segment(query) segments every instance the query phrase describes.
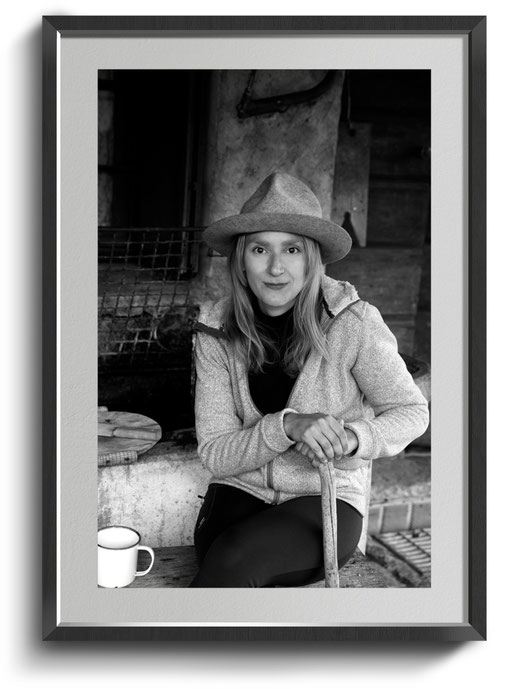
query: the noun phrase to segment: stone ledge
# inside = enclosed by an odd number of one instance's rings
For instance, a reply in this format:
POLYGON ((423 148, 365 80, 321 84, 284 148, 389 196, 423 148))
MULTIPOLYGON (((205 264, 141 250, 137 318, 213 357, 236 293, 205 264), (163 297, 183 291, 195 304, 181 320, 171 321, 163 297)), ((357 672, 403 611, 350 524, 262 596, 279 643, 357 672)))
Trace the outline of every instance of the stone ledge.
POLYGON ((122 524, 136 529, 141 535, 143 543, 152 547, 167 546, 184 546, 192 543, 195 520, 201 505, 201 496, 205 495, 210 476, 198 460, 196 449, 191 450, 163 442, 156 446, 133 464, 103 467, 98 470, 98 522, 100 527, 109 524, 122 524))
MULTIPOLYGON (((100 526, 117 523, 131 526, 140 532, 144 542, 152 547, 192 545, 194 524, 210 479, 210 473, 200 464, 193 432, 175 439, 162 441, 132 464, 102 467, 98 471, 98 521, 100 526)), ((427 457, 409 459, 404 456, 374 461, 369 520, 369 534, 429 527, 431 520, 430 493, 430 464, 427 457)))
POLYGON ((372 467, 371 502, 375 504, 384 503, 388 501, 409 500, 429 500, 431 495, 431 457, 429 452, 422 452, 418 455, 415 449, 411 448, 395 457, 374 460, 372 467))

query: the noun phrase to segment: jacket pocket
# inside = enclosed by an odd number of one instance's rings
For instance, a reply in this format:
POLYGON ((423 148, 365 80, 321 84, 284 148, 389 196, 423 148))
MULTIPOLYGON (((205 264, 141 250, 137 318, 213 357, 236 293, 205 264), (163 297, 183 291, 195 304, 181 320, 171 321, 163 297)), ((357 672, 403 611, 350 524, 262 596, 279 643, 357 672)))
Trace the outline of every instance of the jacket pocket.
POLYGON ((347 470, 342 470, 336 469, 335 473, 336 477, 336 487, 338 495, 343 493, 349 495, 365 495, 367 490, 367 486, 369 463, 366 461, 364 465, 357 469, 347 470))

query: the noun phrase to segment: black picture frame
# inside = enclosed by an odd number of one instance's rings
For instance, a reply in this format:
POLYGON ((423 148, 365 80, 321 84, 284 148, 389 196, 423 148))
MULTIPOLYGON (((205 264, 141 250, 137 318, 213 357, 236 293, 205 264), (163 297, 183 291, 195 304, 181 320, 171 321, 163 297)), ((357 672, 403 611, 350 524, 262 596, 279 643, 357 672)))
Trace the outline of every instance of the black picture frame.
POLYGON ((43 636, 44 640, 142 640, 331 641, 451 641, 482 640, 486 638, 486 328, 486 268, 486 18, 482 16, 440 16, 406 17, 402 16, 298 17, 285 16, 263 17, 52 16, 43 18, 43 257, 44 265, 43 310, 44 335, 43 350, 43 515, 42 526, 43 548, 43 636), (233 35, 240 32, 260 36, 271 34, 404 34, 416 35, 439 34, 463 35, 469 38, 468 105, 468 342, 468 480, 468 620, 467 624, 422 626, 318 627, 262 627, 60 626, 57 617, 57 387, 56 383, 57 367, 56 305, 57 291, 57 52, 59 37, 100 36, 159 36, 203 34, 233 35))

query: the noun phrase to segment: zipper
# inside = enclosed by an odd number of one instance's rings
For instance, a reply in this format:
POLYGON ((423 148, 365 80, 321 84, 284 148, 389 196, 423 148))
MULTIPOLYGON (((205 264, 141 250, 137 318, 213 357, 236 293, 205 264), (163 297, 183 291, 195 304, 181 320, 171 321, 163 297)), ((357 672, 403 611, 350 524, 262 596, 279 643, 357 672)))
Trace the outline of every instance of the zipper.
MULTIPOLYGON (((329 319, 328 324, 324 331, 326 334, 333 323, 337 318, 354 304, 361 300, 357 299, 348 304, 339 311, 333 318, 329 319)), ((297 377, 293 386, 290 392, 288 399, 286 403, 286 407, 292 407, 291 401, 296 390, 297 385, 302 374, 304 369, 303 368, 297 377)), ((305 368, 307 362, 305 362, 304 368, 305 368)), ((248 376, 247 379, 248 382, 248 376)))
POLYGON ((277 505, 280 497, 280 490, 275 490, 274 486, 273 471, 273 460, 267 463, 266 466, 267 484, 269 488, 273 490, 273 498, 270 504, 277 505))
MULTIPOLYGON (((280 491, 275 491, 273 484, 273 460, 265 464, 265 475, 267 487, 273 491, 273 496, 271 502, 272 506, 278 504, 278 502, 280 491)), ((248 400, 256 414, 262 419, 264 415, 255 404, 250 393, 250 389, 248 375, 248 371, 244 370, 244 379, 246 387, 248 400)))

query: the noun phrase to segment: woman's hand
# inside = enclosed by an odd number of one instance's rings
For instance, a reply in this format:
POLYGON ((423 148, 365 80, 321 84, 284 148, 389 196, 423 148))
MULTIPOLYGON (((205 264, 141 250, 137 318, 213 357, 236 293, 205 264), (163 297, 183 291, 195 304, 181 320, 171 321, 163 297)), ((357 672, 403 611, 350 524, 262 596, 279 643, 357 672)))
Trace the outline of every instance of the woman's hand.
POLYGON ((310 459, 314 466, 334 459, 338 459, 354 450, 359 445, 356 436, 350 430, 345 430, 343 422, 336 419, 332 416, 318 413, 314 414, 299 414, 290 411, 284 418, 284 428, 287 435, 297 443, 296 449, 310 459))
MULTIPOLYGON (((328 460, 319 459, 306 443, 296 443, 295 449, 309 459, 312 465, 316 468, 321 464, 323 464, 328 460)), ((358 446, 358 440, 355 434, 350 430, 346 428, 346 432, 348 440, 348 447, 351 448, 348 453, 344 454, 349 454, 355 450, 358 446)), ((341 458, 336 456, 334 459, 339 459, 341 458)))

